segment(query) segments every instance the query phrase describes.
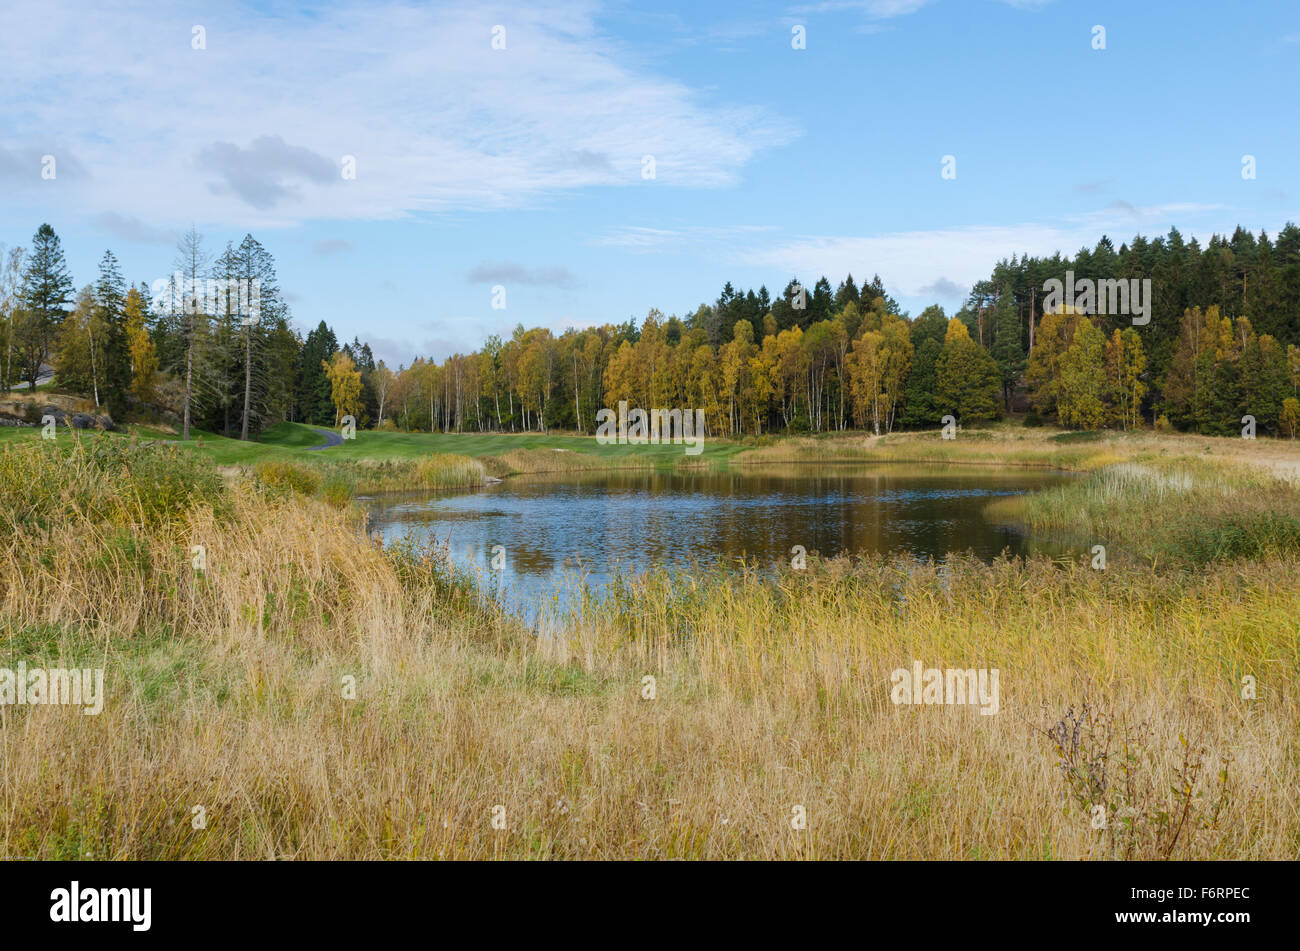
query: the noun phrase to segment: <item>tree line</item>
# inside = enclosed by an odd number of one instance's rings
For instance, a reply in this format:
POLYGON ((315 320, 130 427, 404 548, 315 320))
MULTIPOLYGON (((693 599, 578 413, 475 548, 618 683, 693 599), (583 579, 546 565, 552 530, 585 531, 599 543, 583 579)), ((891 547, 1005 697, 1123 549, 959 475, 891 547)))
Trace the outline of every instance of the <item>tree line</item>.
POLYGON ((29 245, 0 250, 0 391, 9 392, 19 385, 33 391, 52 369, 58 389, 85 395, 118 423, 133 415, 142 418, 175 417, 186 440, 193 428, 247 439, 280 420, 335 423, 329 365, 347 361, 356 373, 376 371, 373 355, 359 340, 341 347, 324 325, 305 339, 295 330, 278 280, 273 256, 251 234, 213 254, 194 229, 180 238, 168 278, 130 285, 110 249, 101 259, 95 281, 76 288, 55 229, 43 223, 29 245))
POLYGON ((0 258, 0 384, 37 383, 43 366, 53 365, 59 386, 86 394, 118 419, 127 412, 176 414, 187 439, 191 427, 245 438, 282 419, 332 426, 350 414, 363 426, 426 431, 595 431, 597 411, 626 399, 633 407, 703 409, 710 436, 933 428, 948 414, 966 423, 1019 412, 1075 429, 1165 427, 1219 434, 1240 431, 1242 416, 1251 415, 1262 433, 1296 436, 1300 418, 1300 229, 1289 222, 1274 240, 1239 229, 1202 246, 1172 230, 1164 238, 1137 237, 1116 249, 1107 237, 1069 258, 1017 256, 999 261, 952 316, 936 305, 911 318, 876 278, 858 285, 850 274, 834 288, 824 275, 809 288, 792 278, 778 295, 725 285, 717 299, 679 317, 652 309, 643 320, 563 331, 517 326, 508 339, 491 335, 478 350, 391 369, 357 338, 342 344, 323 320, 303 337, 292 325, 269 252, 250 235, 212 256, 195 231, 183 236, 165 286, 127 285, 111 252, 105 252, 96 281, 75 293, 57 237, 48 224, 37 230, 30 252, 17 248, 0 258), (1045 301, 1044 286, 1069 274, 1091 281, 1150 279, 1151 322, 1136 326, 1127 314, 1086 311, 1045 301), (236 294, 199 294, 204 279, 222 288, 256 278, 262 290, 255 312, 236 294))

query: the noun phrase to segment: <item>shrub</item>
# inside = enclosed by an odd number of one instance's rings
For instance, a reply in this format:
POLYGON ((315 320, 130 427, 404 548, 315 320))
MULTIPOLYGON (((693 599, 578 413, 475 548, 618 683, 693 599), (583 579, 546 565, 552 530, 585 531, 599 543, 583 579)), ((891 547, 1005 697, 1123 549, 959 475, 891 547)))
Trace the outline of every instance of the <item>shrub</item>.
POLYGON ((314 496, 321 487, 321 476, 317 472, 299 464, 280 461, 259 462, 254 468, 254 473, 265 486, 289 491, 306 496, 314 496))
POLYGON ((1221 813, 1232 802, 1227 758, 1223 759, 1215 779, 1209 779, 1205 770, 1206 746, 1189 742, 1185 733, 1179 733, 1180 755, 1166 756, 1150 722, 1093 710, 1086 702, 1078 712, 1072 705, 1055 724, 1043 731, 1055 749, 1068 794, 1103 837, 1109 857, 1127 859, 1168 859, 1174 857, 1181 842, 1184 853, 1192 854, 1197 845, 1192 840, 1203 832, 1211 840, 1218 834, 1221 813))
POLYGON ((355 479, 344 472, 337 471, 327 474, 322 481, 322 496, 327 503, 337 508, 341 508, 349 503, 355 493, 355 479))
POLYGON ((139 522, 150 524, 178 520, 186 512, 205 505, 220 513, 225 505, 224 483, 214 467, 205 459, 175 447, 161 446, 132 447, 108 436, 74 437, 73 445, 44 443, 7 446, 0 456, 0 509, 9 525, 45 525, 74 515, 96 522, 108 521, 120 524, 139 522))

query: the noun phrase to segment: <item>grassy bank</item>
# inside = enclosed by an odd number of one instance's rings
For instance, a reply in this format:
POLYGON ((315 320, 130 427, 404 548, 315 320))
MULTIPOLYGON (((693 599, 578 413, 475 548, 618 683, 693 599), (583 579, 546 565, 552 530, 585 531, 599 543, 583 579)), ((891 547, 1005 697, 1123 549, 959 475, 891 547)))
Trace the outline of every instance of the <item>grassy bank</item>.
MULTIPOLYGON (((250 442, 203 433, 182 444, 173 432, 133 426, 126 433, 80 434, 60 429, 55 444, 66 447, 76 441, 97 438, 134 444, 165 443, 229 469, 246 470, 277 463, 311 467, 322 482, 333 481, 360 491, 438 488, 481 484, 485 475, 500 478, 525 473, 687 468, 775 464, 829 465, 875 463, 911 463, 1049 468, 1086 472, 1123 462, 1145 462, 1176 458, 1219 459, 1272 469, 1289 477, 1300 477, 1300 444, 1276 439, 1247 440, 1146 432, 1079 433, 1008 422, 961 430, 956 439, 942 439, 938 431, 903 432, 877 437, 859 433, 829 433, 812 436, 761 436, 736 440, 706 439, 700 455, 687 455, 680 445, 600 445, 594 437, 571 434, 413 433, 361 431, 340 445, 324 448, 325 439, 317 429, 298 423, 280 423, 250 442), (478 460, 483 470, 465 464, 464 460, 478 460)), ((0 427, 0 446, 40 444, 38 429, 0 427)))
POLYGON ((1300 555, 1300 483, 1265 467, 1226 463, 1218 459, 1180 458, 1114 464, 1092 472, 1084 480, 1031 495, 1000 500, 989 506, 989 517, 1017 522, 1035 532, 1052 534, 1079 544, 1113 546, 1157 563, 1193 566, 1228 560, 1300 555))
MULTIPOLYGON (((136 426, 123 433, 78 433, 60 429, 53 444, 66 449, 79 442, 96 439, 133 445, 163 444, 210 461, 228 471, 255 472, 306 494, 317 494, 337 503, 357 494, 480 486, 489 478, 506 478, 516 474, 688 468, 723 464, 746 450, 748 444, 731 441, 708 441, 700 455, 686 455, 681 445, 601 445, 591 436, 531 434, 437 434, 361 431, 340 445, 324 448, 325 438, 316 428, 294 423, 280 423, 255 440, 245 441, 200 433, 182 443, 174 432, 136 426)), ((0 427, 0 447, 41 444, 39 429, 0 427)))
POLYGON ((731 461, 738 463, 810 462, 817 463, 887 462, 1041 468, 1087 472, 1125 461, 1140 462, 1190 458, 1216 460, 1268 469, 1285 476, 1300 476, 1300 443, 1287 440, 1262 439, 1254 440, 1144 431, 1075 432, 1049 427, 1025 427, 1017 422, 1005 422, 961 430, 954 439, 943 439, 938 431, 900 432, 877 437, 860 434, 827 434, 815 437, 778 437, 737 454, 731 461))
POLYGON ((1300 696, 1300 558, 1281 550, 1216 561, 1209 570, 1121 563, 1104 572, 1042 560, 924 567, 880 560, 816 562, 773 583, 756 575, 707 573, 679 582, 658 575, 629 580, 536 637, 486 603, 437 551, 361 543, 354 510, 327 505, 321 494, 250 471, 222 479, 197 454, 163 448, 122 451, 107 442, 62 451, 38 445, 0 449, 0 666, 103 666, 107 699, 98 717, 62 706, 0 706, 0 855, 54 858, 740 857, 881 858, 1289 858, 1300 848, 1300 696), (889 675, 916 659, 926 666, 1000 670, 1000 713, 989 717, 968 706, 894 706, 889 675), (807 829, 793 829, 794 806, 805 808, 807 829), (1241 696, 1246 674, 1258 683, 1254 700, 1241 696))

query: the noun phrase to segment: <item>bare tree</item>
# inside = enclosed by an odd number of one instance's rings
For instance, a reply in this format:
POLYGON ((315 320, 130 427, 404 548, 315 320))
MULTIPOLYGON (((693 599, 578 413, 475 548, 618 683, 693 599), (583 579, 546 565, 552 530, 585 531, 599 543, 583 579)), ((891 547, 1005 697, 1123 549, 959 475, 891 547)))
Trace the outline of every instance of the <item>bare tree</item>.
POLYGON ((381 360, 372 375, 372 380, 378 403, 378 418, 377 425, 383 425, 385 407, 396 378, 393 372, 381 360))
POLYGON ((208 319, 203 311, 204 301, 200 288, 211 263, 211 258, 203 246, 203 236, 193 227, 178 240, 175 266, 183 280, 182 288, 173 288, 173 306, 178 292, 182 299, 181 320, 186 342, 186 357, 183 410, 183 440, 188 440, 191 421, 191 405, 193 401, 196 355, 199 345, 198 327, 208 319))
POLYGON ((19 305, 25 249, 18 245, 5 252, 4 246, 0 243, 0 332, 4 340, 3 363, 0 367, 0 392, 10 392, 12 378, 11 374, 15 324, 19 305))

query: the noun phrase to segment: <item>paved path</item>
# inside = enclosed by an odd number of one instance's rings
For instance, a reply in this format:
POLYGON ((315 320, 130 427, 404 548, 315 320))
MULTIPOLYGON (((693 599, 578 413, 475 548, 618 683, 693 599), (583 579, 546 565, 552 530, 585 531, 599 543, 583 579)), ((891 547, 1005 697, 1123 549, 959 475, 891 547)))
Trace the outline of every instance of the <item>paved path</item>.
MULTIPOLYGON (((37 386, 43 385, 49 382, 53 379, 53 369, 43 364, 37 376, 37 386)), ((28 382, 24 381, 11 384, 11 389, 16 390, 20 390, 25 389, 29 386, 28 382)))
POLYGON ((339 433, 329 430, 311 427, 316 432, 320 434, 326 438, 326 442, 315 446, 304 447, 307 451, 324 449, 342 445, 344 441, 342 437, 339 433))

